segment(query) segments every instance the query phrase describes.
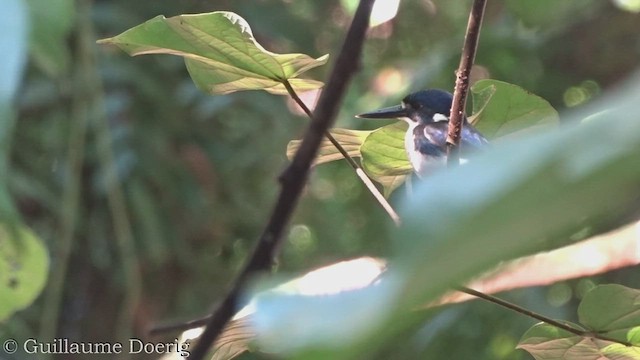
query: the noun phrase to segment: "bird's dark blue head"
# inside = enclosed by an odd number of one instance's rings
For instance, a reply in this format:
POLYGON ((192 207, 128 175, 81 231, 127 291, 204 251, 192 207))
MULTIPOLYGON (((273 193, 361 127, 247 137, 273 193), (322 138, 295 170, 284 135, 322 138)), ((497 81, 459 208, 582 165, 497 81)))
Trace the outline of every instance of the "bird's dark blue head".
POLYGON ((422 123, 428 123, 440 121, 448 121, 450 110, 452 103, 452 95, 445 91, 437 89, 429 89, 420 91, 407 95, 402 101, 401 105, 380 109, 372 112, 356 115, 360 118, 381 119, 398 118, 407 121, 422 123))

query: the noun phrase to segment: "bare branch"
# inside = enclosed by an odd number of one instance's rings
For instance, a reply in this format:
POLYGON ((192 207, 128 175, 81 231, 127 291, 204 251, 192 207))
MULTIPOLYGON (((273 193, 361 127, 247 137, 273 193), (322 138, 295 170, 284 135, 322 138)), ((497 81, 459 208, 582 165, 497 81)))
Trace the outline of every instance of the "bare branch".
POLYGON ((615 339, 594 332, 577 329, 572 326, 532 311, 517 305, 488 294, 466 287, 460 286, 455 289, 459 291, 479 298, 521 314, 540 321, 578 336, 594 338, 606 341, 617 343, 626 346, 632 346, 632 344, 628 342, 615 339))
MULTIPOLYGON (((325 135, 327 138, 341 154, 356 173, 356 174, 394 222, 396 226, 401 226, 401 221, 399 216, 397 213, 378 189, 360 166, 348 153, 344 148, 333 136, 329 131, 325 131, 325 135)), ((313 116, 310 110, 297 94, 289 82, 285 79, 284 83, 285 87, 294 101, 299 105, 311 120, 313 116)))
POLYGON ((447 137, 447 165, 451 166, 459 163, 459 145, 469 84, 469 77, 475 57, 486 0, 474 0, 471 12, 469 17, 467 29, 460 62, 456 75, 456 82, 451 111, 447 137))
POLYGON ((374 0, 361 0, 325 89, 322 93, 310 124, 299 148, 291 163, 279 178, 282 188, 269 220, 257 244, 251 257, 232 285, 231 289, 212 315, 199 341, 196 345, 191 355, 194 360, 201 360, 240 306, 239 295, 245 289, 249 279, 258 273, 267 271, 272 265, 284 232, 306 182, 311 164, 316 155, 325 132, 332 126, 348 84, 353 74, 357 70, 374 0))

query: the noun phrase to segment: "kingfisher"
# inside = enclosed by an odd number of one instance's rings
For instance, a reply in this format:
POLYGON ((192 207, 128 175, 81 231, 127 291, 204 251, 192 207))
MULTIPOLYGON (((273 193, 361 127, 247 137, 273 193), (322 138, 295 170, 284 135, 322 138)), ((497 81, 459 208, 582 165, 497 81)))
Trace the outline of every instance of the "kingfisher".
MULTIPOLYGON (((405 148, 409 160, 416 174, 421 178, 446 165, 447 151, 447 134, 453 97, 451 93, 438 89, 428 89, 409 94, 402 101, 400 105, 384 108, 355 116, 359 118, 376 119, 390 119, 395 118, 407 122, 409 126, 405 135, 405 148)), ((467 118, 463 115, 463 124, 460 142, 460 163, 466 162, 465 155, 488 146, 488 140, 468 122, 467 118)))

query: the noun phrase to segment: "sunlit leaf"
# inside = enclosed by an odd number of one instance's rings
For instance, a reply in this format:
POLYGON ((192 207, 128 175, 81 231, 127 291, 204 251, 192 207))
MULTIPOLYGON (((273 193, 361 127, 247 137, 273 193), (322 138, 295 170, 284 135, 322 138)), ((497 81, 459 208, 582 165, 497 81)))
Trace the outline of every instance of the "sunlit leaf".
POLYGON ((493 139, 526 129, 558 125, 559 119, 557 111, 545 100, 515 85, 495 80, 479 80, 471 89, 473 97, 473 115, 469 119, 486 138, 493 139))
POLYGON ((612 338, 623 341, 627 341, 635 345, 640 345, 640 290, 613 284, 597 286, 586 294, 579 306, 578 313, 580 322, 594 331, 612 338))
POLYGON ((628 288, 620 285, 610 284, 595 287, 585 295, 578 309, 579 320, 585 328, 572 324, 572 327, 620 341, 629 343, 634 346, 626 346, 616 342, 597 339, 587 336, 580 336, 554 327, 546 324, 539 324, 533 327, 524 334, 518 347, 527 351, 538 360, 619 359, 631 360, 640 358, 640 290, 628 288))
MULTIPOLYGON (((364 257, 343 261, 313 270, 301 276, 269 289, 261 291, 252 301, 234 316, 233 320, 227 325, 213 347, 211 360, 231 360, 243 352, 252 350, 252 343, 255 339, 255 324, 273 320, 268 318, 262 318, 257 321, 254 317, 257 307, 269 306, 269 298, 275 294, 285 294, 289 296, 301 296, 319 299, 328 295, 337 294, 363 288, 375 282, 383 271, 386 265, 385 261, 375 258, 364 257)), ((182 332, 181 341, 195 339, 201 335, 202 327, 182 332)), ((291 318, 291 326, 304 326, 303 318, 291 318)), ((177 353, 171 360, 180 358, 177 353)), ((274 312, 262 313, 269 316, 274 312)), ((277 338, 277 333, 272 335, 277 338)))
POLYGON ((255 337, 255 332, 252 328, 250 318, 244 317, 245 318, 235 319, 229 322, 220 336, 216 341, 212 349, 212 356, 209 360, 229 360, 234 358, 245 352, 250 350, 250 344, 255 337))
POLYGON ((613 3, 617 5, 620 8, 627 11, 635 13, 639 13, 640 11, 640 0, 613 0, 613 3))
POLYGON ((388 196, 392 191, 403 183, 406 177, 413 171, 412 167, 407 158, 404 142, 407 124, 403 122, 396 122, 373 131, 366 139, 361 147, 363 168, 372 179, 383 185, 385 196, 388 196))
MULTIPOLYGON (((617 343, 586 337, 579 336, 569 332, 547 324, 542 323, 536 325, 527 331, 523 336, 517 348, 525 350, 531 354, 537 360, 629 360, 640 359, 640 348, 636 346, 628 347, 617 343)), ((579 329, 577 325, 566 322, 565 323, 579 329)))
MULTIPOLYGON (((333 136, 342 146, 352 158, 356 158, 361 157, 360 147, 372 131, 349 130, 351 129, 334 128, 329 131, 333 136)), ((324 138, 320 146, 319 151, 314 163, 316 165, 343 159, 342 155, 334 145, 329 140, 324 138)), ((288 143, 286 154, 288 158, 292 160, 301 143, 301 140, 293 140, 288 143)))
POLYGON ((41 292, 46 282, 48 271, 48 257, 46 249, 41 240, 29 229, 20 225, 9 226, 0 224, 0 321, 5 320, 14 313, 30 305, 41 292))
MULTIPOLYGON (((544 252, 503 263, 472 281, 466 286, 482 292, 491 294, 518 288, 537 286, 547 286, 560 281, 599 274, 621 268, 640 264, 640 223, 634 223, 613 231, 548 252, 544 252)), ((458 292, 451 292, 437 302, 441 303, 458 302, 471 298, 469 294, 458 292)))
POLYGON ((386 307, 394 297, 393 283, 377 284, 378 280, 387 263, 375 258, 363 257, 334 264, 317 269, 273 289, 259 293, 255 298, 256 302, 253 324, 260 335, 260 341, 269 343, 269 350, 284 350, 305 343, 310 344, 315 342, 327 345, 343 344, 356 337, 363 337, 374 329, 371 325, 380 321, 380 310, 386 307), (334 328, 322 320, 331 312, 333 316, 351 320, 338 327, 334 328), (302 303, 312 305, 313 312, 305 311, 302 303), (284 319, 279 314, 295 315, 284 319), (315 334, 313 339, 307 337, 310 332, 315 334), (284 330, 288 337, 280 336, 284 330), (356 306, 360 302, 364 306, 356 306), (335 298, 330 295, 340 295, 335 298))
POLYGON ((321 82, 296 78, 303 72, 326 63, 328 55, 315 59, 303 54, 275 54, 264 49, 254 38, 248 23, 242 17, 230 12, 213 12, 204 14, 182 15, 169 18, 158 16, 115 37, 99 40, 100 43, 115 44, 130 55, 157 54, 170 54, 184 57, 186 65, 196 85, 204 91, 214 94, 224 94, 241 90, 263 90, 277 94, 287 94, 282 82, 288 79, 296 91, 303 91, 322 87, 321 82))

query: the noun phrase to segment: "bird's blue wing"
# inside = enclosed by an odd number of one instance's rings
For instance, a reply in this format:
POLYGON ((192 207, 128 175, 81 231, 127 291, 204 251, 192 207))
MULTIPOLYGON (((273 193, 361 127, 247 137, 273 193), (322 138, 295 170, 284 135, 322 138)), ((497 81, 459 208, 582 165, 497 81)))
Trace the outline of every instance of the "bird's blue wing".
POLYGON ((470 124, 466 124, 463 128, 461 136, 461 141, 462 147, 472 151, 483 149, 488 147, 489 143, 487 139, 474 128, 470 124))
MULTIPOLYGON (((424 139, 421 144, 421 148, 427 149, 433 147, 440 149, 443 155, 446 153, 446 142, 448 127, 448 122, 437 122, 427 124, 419 131, 424 131, 424 139)), ((464 124, 461 136, 461 149, 463 153, 472 152, 486 148, 489 144, 487 139, 470 124, 464 124)), ((417 127, 416 131, 420 128, 421 127, 417 127)))
POLYGON ((436 157, 445 156, 446 154, 446 123, 445 123, 444 133, 442 130, 442 126, 433 126, 435 125, 439 125, 439 123, 432 123, 418 126, 414 129, 414 141, 416 150, 423 154, 436 157))

